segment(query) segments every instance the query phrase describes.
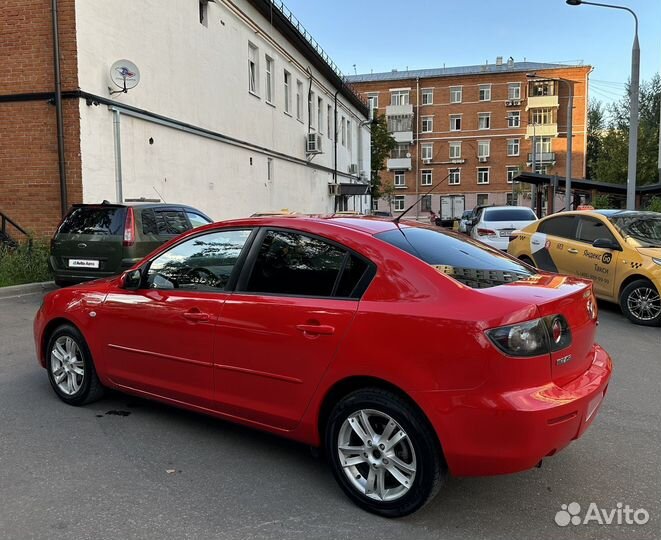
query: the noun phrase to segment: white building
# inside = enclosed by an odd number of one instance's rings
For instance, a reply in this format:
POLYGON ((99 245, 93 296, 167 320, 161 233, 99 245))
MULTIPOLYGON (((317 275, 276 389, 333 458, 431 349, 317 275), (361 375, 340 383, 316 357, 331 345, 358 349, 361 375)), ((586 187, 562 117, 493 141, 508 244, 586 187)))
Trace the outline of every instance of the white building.
POLYGON ((83 202, 147 199, 190 204, 218 220, 249 215, 253 212, 282 209, 310 213, 370 209, 367 191, 370 166, 370 137, 366 124, 368 108, 342 80, 338 70, 283 5, 267 0, 76 0, 75 8, 80 120, 80 147, 83 202), (139 68, 140 82, 134 89, 110 95, 109 87, 119 90, 110 80, 111 65, 119 59, 130 60, 139 68))

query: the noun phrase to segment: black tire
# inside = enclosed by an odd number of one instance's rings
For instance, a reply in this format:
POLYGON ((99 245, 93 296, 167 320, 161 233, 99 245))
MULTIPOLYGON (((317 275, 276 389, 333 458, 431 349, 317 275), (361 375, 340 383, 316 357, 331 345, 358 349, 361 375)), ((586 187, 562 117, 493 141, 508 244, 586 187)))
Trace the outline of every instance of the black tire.
MULTIPOLYGON (((387 517, 400 517, 413 513, 429 502, 438 492, 447 476, 447 467, 437 438, 428 421, 417 408, 405 399, 394 393, 376 388, 368 388, 352 392, 335 405, 329 416, 324 435, 325 451, 335 477, 342 489, 355 504, 372 513, 387 517), (339 453, 341 430, 343 434, 348 432, 356 438, 356 433, 345 427, 351 416, 361 410, 386 415, 398 425, 389 440, 395 438, 400 428, 407 434, 406 440, 396 444, 391 452, 396 452, 400 444, 405 444, 414 451, 409 459, 415 466, 413 485, 407 488, 387 471, 383 471, 383 487, 388 482, 397 489, 408 489, 403 494, 394 500, 389 501, 379 500, 371 497, 353 483, 368 479, 364 473, 370 474, 370 464, 366 462, 358 464, 352 469, 345 471, 339 453), (355 479, 349 480, 349 472, 355 479)), ((372 458, 378 453, 383 462, 373 467, 386 469, 387 453, 378 451, 378 441, 375 440, 375 446, 370 445, 372 458)), ((375 433, 379 434, 378 415, 369 420, 375 433)), ((386 429, 389 420, 385 419, 381 434, 386 429)), ((395 455, 402 461, 408 461, 403 456, 395 455)))
POLYGON ((59 287, 65 287, 69 286, 73 284, 72 282, 66 280, 60 279, 55 278, 54 281, 55 285, 59 287))
MULTIPOLYGON (((91 354, 85 340, 79 330, 71 325, 65 324, 57 328, 50 337, 46 349, 46 364, 49 380, 55 392, 60 399, 69 405, 78 406, 90 403, 102 397, 104 389, 98 378, 91 354), (77 362, 76 366, 83 365, 83 371, 82 378, 76 388, 71 388, 71 393, 62 389, 56 380, 54 373, 59 371, 59 367, 66 371, 63 365, 57 358, 62 348, 61 341, 68 339, 73 340, 77 362), (57 354, 52 353, 59 343, 57 354)), ((65 384, 62 379, 59 384, 65 384)), ((69 378, 67 373, 64 378, 69 378)), ((73 372, 72 377, 77 375, 73 372)), ((68 368, 72 366, 67 363, 68 368)))
POLYGON ((643 279, 639 279, 628 284, 621 292, 619 302, 622 312, 629 320, 635 324, 646 326, 661 326, 661 302, 660 293, 650 281, 643 279), (636 304, 640 304, 641 299, 647 301, 648 311, 636 308, 636 304))

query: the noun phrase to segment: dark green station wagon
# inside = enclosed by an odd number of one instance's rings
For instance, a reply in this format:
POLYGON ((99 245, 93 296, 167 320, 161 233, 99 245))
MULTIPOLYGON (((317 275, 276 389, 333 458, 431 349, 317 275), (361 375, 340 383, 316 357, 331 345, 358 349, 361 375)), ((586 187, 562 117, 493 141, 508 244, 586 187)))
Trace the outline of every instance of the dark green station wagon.
POLYGON ((210 218, 200 211, 188 206, 172 204, 135 203, 113 204, 104 202, 100 204, 82 204, 73 206, 58 228, 51 241, 50 263, 56 284, 63 286, 118 274, 140 260, 163 243, 186 231, 213 222, 210 218))

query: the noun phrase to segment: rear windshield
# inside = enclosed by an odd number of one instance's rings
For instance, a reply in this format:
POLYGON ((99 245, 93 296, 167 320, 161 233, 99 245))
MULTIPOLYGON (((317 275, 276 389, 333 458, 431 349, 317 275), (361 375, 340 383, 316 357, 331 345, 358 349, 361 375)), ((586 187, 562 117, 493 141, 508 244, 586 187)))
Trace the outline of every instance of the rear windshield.
POLYGON ((112 235, 123 235, 126 208, 120 207, 79 207, 73 209, 63 222, 58 230, 58 234, 112 235))
POLYGON ((484 221, 516 221, 535 220, 537 219, 534 213, 531 209, 523 208, 513 209, 487 209, 485 212, 484 221))
POLYGON ((405 251, 429 264, 441 272, 472 288, 486 288, 527 279, 535 275, 534 270, 503 254, 497 250, 489 248, 467 237, 425 228, 412 227, 398 229, 378 234, 376 237, 405 251))

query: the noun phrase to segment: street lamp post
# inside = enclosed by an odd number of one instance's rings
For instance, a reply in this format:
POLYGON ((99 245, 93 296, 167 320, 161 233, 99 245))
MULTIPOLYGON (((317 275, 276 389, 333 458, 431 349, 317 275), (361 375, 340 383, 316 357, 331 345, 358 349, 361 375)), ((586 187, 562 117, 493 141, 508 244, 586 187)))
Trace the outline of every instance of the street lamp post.
POLYGON ((639 113, 639 81, 640 51, 638 37, 638 19, 634 11, 627 7, 580 0, 566 0, 567 4, 572 6, 587 5, 624 10, 628 12, 634 17, 635 25, 635 31, 632 51, 630 93, 630 117, 629 140, 628 168, 627 181, 627 201, 626 208, 629 210, 635 210, 636 175, 637 161, 637 153, 639 113))
POLYGON ((535 73, 531 73, 526 76, 531 79, 542 78, 566 84, 568 91, 567 115, 566 119, 567 131, 566 170, 565 179, 566 179, 565 198, 565 210, 571 210, 572 199, 571 182, 572 177, 573 141, 573 86, 569 80, 557 78, 548 78, 539 76, 535 73))

